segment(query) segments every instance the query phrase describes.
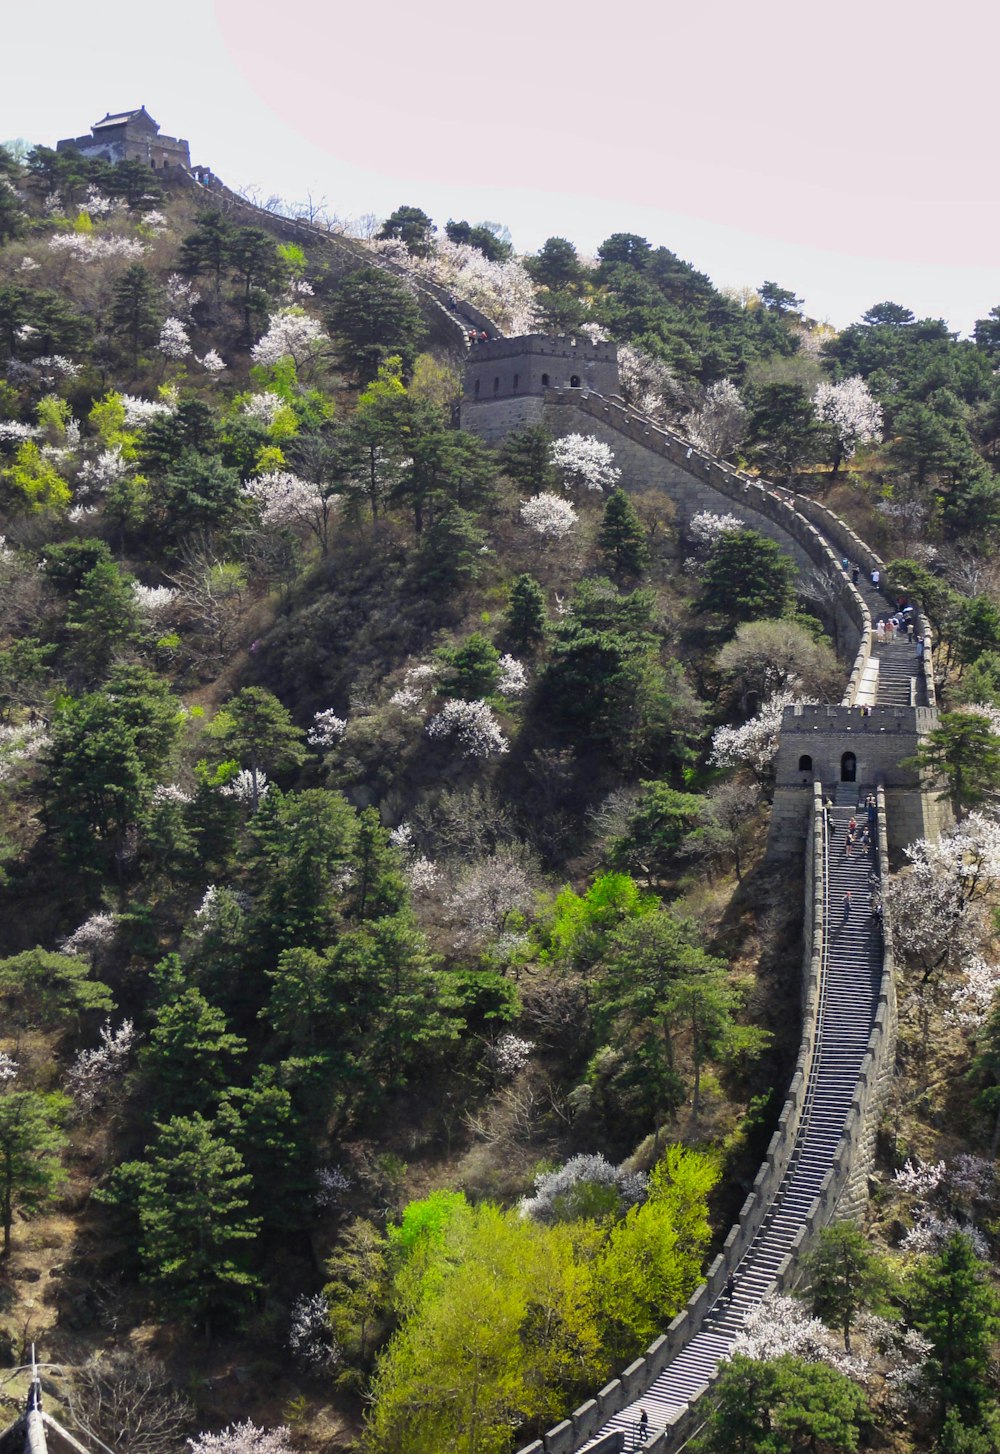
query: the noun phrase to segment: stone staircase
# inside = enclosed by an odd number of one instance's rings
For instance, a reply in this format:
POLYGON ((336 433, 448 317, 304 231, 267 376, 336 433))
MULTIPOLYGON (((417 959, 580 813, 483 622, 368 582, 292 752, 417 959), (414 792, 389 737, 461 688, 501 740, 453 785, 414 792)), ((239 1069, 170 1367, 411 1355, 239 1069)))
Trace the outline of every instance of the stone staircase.
POLYGON ((742 1328, 748 1312, 773 1286, 778 1270, 799 1233, 827 1175, 845 1125, 872 1028, 882 968, 881 924, 870 914, 870 892, 878 880, 876 860, 867 850, 856 846, 849 857, 845 850, 846 825, 853 813, 863 822, 866 789, 843 783, 837 787, 827 840, 826 907, 816 1054, 813 1059, 802 1117, 789 1163, 763 1224, 734 1271, 735 1287, 731 1301, 725 1294, 718 1298, 700 1330, 639 1399, 609 1420, 598 1437, 620 1434, 619 1449, 639 1448, 639 1417, 646 1410, 651 1438, 704 1390, 742 1328), (845 894, 851 894, 849 911, 844 912, 845 894))

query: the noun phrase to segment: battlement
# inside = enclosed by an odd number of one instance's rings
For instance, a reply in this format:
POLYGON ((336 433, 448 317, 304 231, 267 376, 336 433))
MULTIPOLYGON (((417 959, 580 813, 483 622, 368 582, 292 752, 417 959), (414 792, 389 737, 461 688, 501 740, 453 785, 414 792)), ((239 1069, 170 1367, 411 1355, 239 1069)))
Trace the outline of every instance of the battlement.
POLYGON ((540 423, 546 390, 558 389, 616 395, 619 389, 617 346, 609 342, 595 343, 585 337, 537 334, 508 339, 497 339, 471 346, 467 357, 460 425, 493 443, 529 423, 540 423))

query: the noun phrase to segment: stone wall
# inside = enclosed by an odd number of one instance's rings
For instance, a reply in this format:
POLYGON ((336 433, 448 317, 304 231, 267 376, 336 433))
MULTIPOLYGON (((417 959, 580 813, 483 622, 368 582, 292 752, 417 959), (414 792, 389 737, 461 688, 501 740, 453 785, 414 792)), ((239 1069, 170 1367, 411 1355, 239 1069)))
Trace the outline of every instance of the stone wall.
MULTIPOLYGON (((705 1279, 661 1336, 616 1378, 542 1438, 521 1450, 525 1454, 572 1454, 614 1415, 641 1396, 660 1373, 700 1329, 710 1309, 724 1289, 728 1266, 736 1266, 760 1227, 787 1167, 801 1118, 817 1040, 825 898, 825 838, 821 787, 815 784, 811 808, 811 829, 804 867, 806 907, 802 967, 803 1023, 798 1059, 778 1123, 750 1193, 726 1239, 721 1254, 712 1261, 705 1279)), ((695 1405, 676 1416, 670 1428, 649 1441, 647 1449, 671 1450, 690 1433, 698 1416, 695 1405)), ((785 1286, 790 1273, 786 1271, 780 1285, 785 1286)))
POLYGON ((618 392, 617 347, 611 343, 593 344, 584 337, 533 335, 515 339, 498 339, 471 348, 466 362, 461 417, 461 426, 479 434, 480 424, 485 422, 493 436, 497 433, 495 423, 476 409, 477 405, 529 395, 540 401, 548 388, 564 389, 579 388, 603 394, 618 392))

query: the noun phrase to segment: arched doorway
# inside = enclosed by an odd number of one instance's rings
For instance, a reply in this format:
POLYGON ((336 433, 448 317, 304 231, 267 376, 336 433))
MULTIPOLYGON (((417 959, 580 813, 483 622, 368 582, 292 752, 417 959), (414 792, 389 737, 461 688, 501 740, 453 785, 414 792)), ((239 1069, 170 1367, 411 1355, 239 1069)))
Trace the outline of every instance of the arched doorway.
POLYGON ((854 753, 850 752, 846 752, 842 755, 841 762, 841 781, 847 783, 852 783, 856 782, 857 766, 856 757, 854 753))
POLYGON ((798 770, 801 773, 811 773, 813 766, 811 755, 805 754, 799 757, 798 770))

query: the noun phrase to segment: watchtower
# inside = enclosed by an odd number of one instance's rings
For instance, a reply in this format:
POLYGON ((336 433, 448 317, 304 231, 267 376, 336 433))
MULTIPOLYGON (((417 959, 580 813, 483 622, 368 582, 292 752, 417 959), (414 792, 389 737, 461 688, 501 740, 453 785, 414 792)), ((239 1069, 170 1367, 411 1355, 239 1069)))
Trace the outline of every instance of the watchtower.
POLYGON ((462 428, 475 433, 489 443, 501 440, 512 432, 542 421, 545 392, 550 389, 587 391, 611 397, 619 392, 617 348, 613 343, 594 343, 585 337, 537 334, 496 340, 473 345, 467 358, 460 422, 462 428))
POLYGON ((90 135, 58 140, 56 151, 74 150, 87 157, 104 159, 112 163, 137 159, 155 170, 168 171, 172 168, 190 168, 189 144, 186 140, 160 134, 159 126, 143 106, 131 111, 107 114, 92 126, 90 135))

